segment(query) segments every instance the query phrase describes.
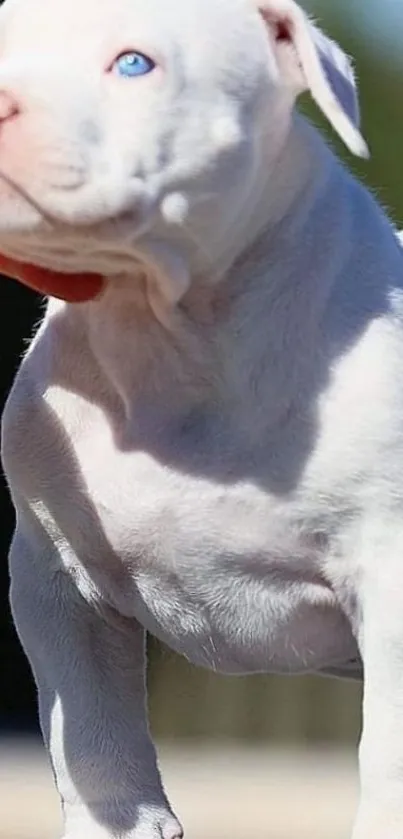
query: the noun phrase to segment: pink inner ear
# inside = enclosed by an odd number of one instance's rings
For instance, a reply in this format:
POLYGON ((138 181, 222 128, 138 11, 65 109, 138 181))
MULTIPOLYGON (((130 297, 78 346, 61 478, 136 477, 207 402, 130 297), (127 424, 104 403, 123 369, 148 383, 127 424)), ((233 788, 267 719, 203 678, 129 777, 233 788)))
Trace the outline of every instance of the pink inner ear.
POLYGON ((291 23, 286 20, 281 20, 276 23, 276 42, 292 42, 291 29, 291 23))

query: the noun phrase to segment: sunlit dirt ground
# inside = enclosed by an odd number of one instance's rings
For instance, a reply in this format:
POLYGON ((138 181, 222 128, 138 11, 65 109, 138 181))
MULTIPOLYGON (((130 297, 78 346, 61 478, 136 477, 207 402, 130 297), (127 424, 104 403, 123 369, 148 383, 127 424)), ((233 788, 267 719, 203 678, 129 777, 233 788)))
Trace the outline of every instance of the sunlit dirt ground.
MULTIPOLYGON (((316 752, 272 752, 267 748, 260 751, 228 747, 216 748, 196 745, 184 748, 164 747, 160 749, 160 762, 169 796, 184 825, 188 839, 293 839, 348 839, 357 798, 356 760, 354 754, 327 750, 316 752)), ((36 743, 0 741, 0 839, 58 839, 62 836, 57 797, 53 787, 52 775, 42 750, 36 743)))

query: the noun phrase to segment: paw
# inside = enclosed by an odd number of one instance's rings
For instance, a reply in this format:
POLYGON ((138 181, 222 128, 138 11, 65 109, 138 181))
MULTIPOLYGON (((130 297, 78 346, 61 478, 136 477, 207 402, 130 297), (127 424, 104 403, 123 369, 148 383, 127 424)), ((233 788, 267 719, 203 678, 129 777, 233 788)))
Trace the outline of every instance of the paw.
POLYGON ((173 814, 166 810, 148 807, 138 809, 135 817, 130 817, 122 812, 121 818, 107 819, 100 823, 87 815, 69 824, 62 839, 183 839, 183 830, 179 822, 173 814))
MULTIPOLYGON (((183 829, 176 817, 169 812, 161 814, 155 813, 141 814, 137 823, 133 829, 127 834, 127 839, 182 839, 183 835, 183 829)), ((126 833, 124 838, 126 839, 126 833)))

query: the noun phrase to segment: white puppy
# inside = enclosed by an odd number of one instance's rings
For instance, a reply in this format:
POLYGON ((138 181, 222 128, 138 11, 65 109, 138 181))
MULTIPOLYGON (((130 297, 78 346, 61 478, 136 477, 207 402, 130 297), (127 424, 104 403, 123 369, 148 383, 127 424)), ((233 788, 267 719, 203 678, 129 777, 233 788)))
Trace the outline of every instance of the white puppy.
POLYGON ((364 728, 361 749, 361 801, 353 839, 403 839, 403 257, 393 228, 370 194, 343 168, 316 131, 293 112, 296 96, 307 88, 353 152, 364 155, 352 70, 342 52, 314 28, 294 0, 7 0, 0 13, 0 249, 7 257, 65 273, 68 300, 85 297, 75 272, 98 272, 106 279, 101 294, 81 304, 52 300, 16 380, 3 419, 3 457, 18 517, 11 553, 12 606, 16 624, 38 684, 41 720, 64 810, 66 839, 174 839, 182 831, 164 796, 147 724, 144 679, 144 642, 146 629, 194 662, 226 673, 323 671, 358 675, 365 668, 364 728))

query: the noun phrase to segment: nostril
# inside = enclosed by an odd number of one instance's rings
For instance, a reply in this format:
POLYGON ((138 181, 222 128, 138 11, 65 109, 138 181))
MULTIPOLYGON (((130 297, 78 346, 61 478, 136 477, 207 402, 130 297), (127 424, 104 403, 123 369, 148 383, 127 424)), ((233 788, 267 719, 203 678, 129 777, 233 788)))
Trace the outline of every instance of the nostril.
POLYGON ((13 117, 18 114, 20 109, 18 104, 16 100, 13 95, 5 91, 0 91, 0 121, 4 121, 13 117))

